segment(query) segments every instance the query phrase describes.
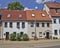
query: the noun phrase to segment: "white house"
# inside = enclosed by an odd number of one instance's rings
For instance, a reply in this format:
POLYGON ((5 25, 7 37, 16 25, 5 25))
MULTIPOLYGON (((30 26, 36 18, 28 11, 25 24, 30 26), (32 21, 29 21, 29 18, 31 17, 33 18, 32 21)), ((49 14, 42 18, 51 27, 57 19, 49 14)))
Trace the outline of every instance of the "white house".
POLYGON ((1 38, 5 39, 3 38, 8 39, 9 39, 9 35, 12 33, 17 34, 18 33, 22 34, 26 33, 29 37, 30 39, 34 39, 35 34, 36 35, 38 39, 43 38, 50 38, 52 32, 51 29, 51 19, 48 15, 45 10, 30 10, 24 11, 10 10, 3 10, 5 11, 1 14, 3 14, 2 17, 2 31, 1 38))
POLYGON ((46 10, 46 11, 50 17, 52 21, 52 36, 55 37, 60 38, 60 3, 54 2, 55 3, 50 2, 46 2, 44 5, 44 8, 42 9, 46 10))
POLYGON ((10 10, 9 12, 9 10, 5 10, 3 13, 2 20, 2 32, 1 37, 4 38, 9 39, 9 35, 12 33, 18 34, 17 33, 23 34, 26 33, 27 34, 28 30, 27 32, 28 28, 27 25, 29 24, 24 20, 26 20, 25 11, 19 11, 13 10, 15 11, 10 10))

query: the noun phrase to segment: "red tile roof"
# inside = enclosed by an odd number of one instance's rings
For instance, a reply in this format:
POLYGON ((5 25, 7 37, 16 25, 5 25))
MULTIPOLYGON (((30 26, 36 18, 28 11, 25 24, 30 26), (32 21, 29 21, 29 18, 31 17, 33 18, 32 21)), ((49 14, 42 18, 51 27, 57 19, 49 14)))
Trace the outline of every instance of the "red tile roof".
POLYGON ((50 8, 60 8, 60 3, 57 3, 49 2, 44 3, 50 8))
POLYGON ((51 21, 51 20, 47 13, 45 12, 47 11, 41 10, 27 10, 26 12, 27 16, 27 20, 33 20, 44 21, 51 21), (35 14, 35 16, 32 16, 32 14, 35 14), (45 16, 42 16, 43 13, 45 16))
POLYGON ((22 11, 12 10, 8 11, 10 10, 4 10, 2 14, 3 14, 2 19, 3 20, 32 20, 45 21, 51 21, 51 20, 47 13, 45 12, 47 11, 41 10, 32 10, 22 11), (7 17, 9 13, 10 15, 11 13, 11 17, 9 18, 7 17), (19 14, 20 14, 24 17, 20 18, 19 18, 19 14), (33 13, 35 16, 32 16, 33 13), (42 16, 42 14, 44 15, 46 16, 42 16))
POLYGON ((25 11, 20 11, 12 10, 8 11, 10 10, 4 10, 3 13, 2 20, 26 20, 26 15, 25 11), (9 18, 7 17, 9 13, 10 15, 11 13, 11 17, 9 18), (22 18, 19 18, 19 15, 22 15, 22 18))
POLYGON ((55 13, 55 9, 50 9, 50 14, 51 16, 60 17, 60 9, 58 9, 58 13, 55 13))
POLYGON ((53 16, 60 17, 60 3, 57 3, 47 2, 45 3, 50 9, 50 15, 53 16), (55 9, 58 9, 58 13, 57 14, 55 9))

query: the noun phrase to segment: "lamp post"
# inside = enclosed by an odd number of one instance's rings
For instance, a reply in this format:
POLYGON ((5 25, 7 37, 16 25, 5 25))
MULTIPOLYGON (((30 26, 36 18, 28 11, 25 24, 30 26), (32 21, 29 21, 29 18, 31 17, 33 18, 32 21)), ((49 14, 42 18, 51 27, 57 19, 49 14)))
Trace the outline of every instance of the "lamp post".
POLYGON ((35 20, 35 33, 34 40, 38 40, 36 32, 36 18, 35 20))

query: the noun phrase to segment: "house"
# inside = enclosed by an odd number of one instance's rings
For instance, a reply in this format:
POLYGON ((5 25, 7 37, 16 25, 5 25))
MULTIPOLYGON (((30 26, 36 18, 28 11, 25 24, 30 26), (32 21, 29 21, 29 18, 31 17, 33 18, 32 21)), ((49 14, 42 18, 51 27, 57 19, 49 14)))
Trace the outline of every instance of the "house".
POLYGON ((44 5, 44 9, 47 13, 51 19, 52 21, 52 36, 55 37, 60 38, 60 3, 54 2, 55 3, 50 2, 46 2, 44 5))
POLYGON ((21 11, 11 10, 4 10, 3 14, 2 12, 3 15, 1 21, 2 19, 2 33, 1 37, 4 38, 9 39, 9 35, 12 33, 16 34, 19 33, 21 34, 26 33, 27 34, 28 27, 26 26, 28 25, 26 21, 26 15, 25 11, 21 11))
POLYGON ((47 13, 45 12, 47 11, 41 10, 29 10, 31 11, 26 11, 26 13, 28 24, 28 33, 30 38, 33 39, 34 39, 35 34, 37 35, 35 36, 39 39, 44 38, 50 38, 52 32, 51 31, 51 20, 47 13))
POLYGON ((51 35, 52 31, 51 27, 52 23, 51 25, 51 19, 48 14, 47 14, 45 10, 29 10, 25 11, 13 10, 4 10, 4 12, 2 12, 2 20, 1 18, 2 22, 2 27, 1 38, 5 39, 9 39, 9 35, 12 33, 16 34, 19 33, 22 35, 26 33, 29 37, 30 39, 34 39, 35 34, 36 35, 38 39, 43 38, 49 38, 53 35, 51 35))

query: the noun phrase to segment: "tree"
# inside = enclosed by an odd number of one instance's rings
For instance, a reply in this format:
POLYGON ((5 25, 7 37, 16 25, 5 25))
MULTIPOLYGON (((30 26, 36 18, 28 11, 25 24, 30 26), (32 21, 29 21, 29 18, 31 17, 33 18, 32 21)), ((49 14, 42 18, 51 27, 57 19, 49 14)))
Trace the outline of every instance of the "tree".
POLYGON ((12 10, 23 10, 25 8, 19 3, 21 2, 11 2, 10 4, 9 2, 7 9, 12 10))

